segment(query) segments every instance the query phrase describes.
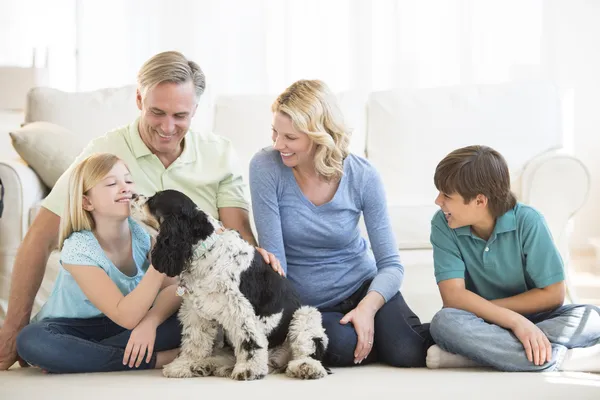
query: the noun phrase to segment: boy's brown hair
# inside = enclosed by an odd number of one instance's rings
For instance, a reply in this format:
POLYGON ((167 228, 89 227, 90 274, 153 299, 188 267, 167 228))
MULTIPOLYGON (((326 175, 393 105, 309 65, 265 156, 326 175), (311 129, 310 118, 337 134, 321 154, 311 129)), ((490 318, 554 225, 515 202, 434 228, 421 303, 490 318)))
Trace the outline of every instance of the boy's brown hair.
POLYGON ((495 150, 486 146, 474 145, 455 150, 448 154, 436 167, 434 178, 434 184, 439 191, 450 195, 456 192, 463 197, 466 204, 480 194, 486 196, 488 200, 488 210, 495 219, 516 206, 516 198, 510 189, 510 177, 507 164, 503 156, 495 150))

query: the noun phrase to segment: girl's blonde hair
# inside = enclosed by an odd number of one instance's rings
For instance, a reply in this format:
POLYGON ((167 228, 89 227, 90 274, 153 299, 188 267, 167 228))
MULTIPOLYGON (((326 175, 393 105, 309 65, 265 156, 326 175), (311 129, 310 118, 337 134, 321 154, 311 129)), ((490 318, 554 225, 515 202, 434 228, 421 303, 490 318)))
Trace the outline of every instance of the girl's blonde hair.
POLYGON ((112 154, 104 153, 97 153, 89 156, 80 162, 74 169, 71 174, 69 182, 67 199, 60 224, 59 242, 58 247, 61 251, 65 240, 74 232, 94 229, 95 223, 91 213, 83 208, 83 196, 87 194, 90 189, 96 185, 110 172, 114 165, 121 161, 118 157, 112 154))
POLYGON ((272 106, 272 112, 281 112, 290 118, 295 129, 308 135, 311 140, 316 146, 314 162, 316 171, 327 180, 342 178, 343 170, 343 162, 349 153, 350 135, 346 126, 336 98, 326 84, 319 80, 300 80, 288 87, 276 100, 272 106))

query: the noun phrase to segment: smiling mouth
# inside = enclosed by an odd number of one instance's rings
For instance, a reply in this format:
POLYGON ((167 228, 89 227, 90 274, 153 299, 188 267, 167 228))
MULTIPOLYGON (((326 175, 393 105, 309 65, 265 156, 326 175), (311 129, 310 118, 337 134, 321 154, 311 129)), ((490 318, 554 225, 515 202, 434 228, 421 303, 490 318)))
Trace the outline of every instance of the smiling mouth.
POLYGON ((175 135, 176 134, 170 135, 165 135, 157 131, 158 135, 162 138, 169 139, 174 137, 175 135))
POLYGON ((130 198, 123 198, 116 200, 116 202, 121 203, 127 203, 131 202, 132 199, 130 198))
POLYGON ((281 152, 280 154, 285 157, 288 157, 294 154, 295 153, 285 153, 281 152))

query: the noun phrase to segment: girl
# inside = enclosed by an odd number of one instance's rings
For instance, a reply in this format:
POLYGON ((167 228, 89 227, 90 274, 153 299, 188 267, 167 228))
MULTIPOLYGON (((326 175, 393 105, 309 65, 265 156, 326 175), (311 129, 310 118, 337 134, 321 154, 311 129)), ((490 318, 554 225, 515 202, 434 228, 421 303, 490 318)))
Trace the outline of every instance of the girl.
POLYGON ((383 185, 375 168, 365 159, 348 153, 349 137, 335 98, 323 81, 303 80, 293 84, 281 94, 273 104, 273 149, 259 151, 253 158, 250 168, 250 182, 253 210, 260 246, 276 256, 304 302, 319 308, 323 314, 323 322, 329 338, 326 360, 330 366, 345 366, 378 360, 397 367, 424 367, 427 348, 432 344, 428 329, 408 307, 399 291, 403 276, 403 272, 387 209, 383 185), (361 213, 364 217, 372 249, 360 234, 358 224, 361 213))
POLYGON ((129 215, 134 185, 127 166, 113 154, 93 154, 79 163, 73 171, 69 184, 69 197, 61 220, 59 242, 62 266, 50 297, 32 323, 24 328, 17 338, 17 352, 27 362, 51 373, 116 371, 134 368, 139 369, 159 368, 176 358, 182 330, 175 315, 181 299, 176 296, 176 280, 158 272, 150 265, 148 258, 151 242, 150 237, 129 215))

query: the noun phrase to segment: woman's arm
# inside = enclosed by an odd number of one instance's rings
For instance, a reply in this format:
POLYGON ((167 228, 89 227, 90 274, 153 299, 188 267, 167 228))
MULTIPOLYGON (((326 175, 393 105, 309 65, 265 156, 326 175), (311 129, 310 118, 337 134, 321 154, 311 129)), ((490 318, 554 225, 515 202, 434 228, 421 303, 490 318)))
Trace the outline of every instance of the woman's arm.
POLYGON ((155 270, 151 264, 137 287, 124 297, 119 289, 102 268, 95 266, 83 265, 63 264, 64 268, 71 274, 83 292, 93 305, 114 322, 123 327, 130 330, 136 327, 151 307, 164 281, 165 275, 155 270))
POLYGON ((282 230, 282 224, 279 209, 277 190, 279 177, 275 171, 276 165, 269 159, 270 155, 264 151, 259 151, 253 158, 250 163, 249 179, 252 204, 253 216, 257 232, 259 246, 269 252, 273 253, 280 263, 283 270, 287 275, 287 264, 285 253, 282 230))
MULTIPOLYGON (((369 292, 377 291, 385 303, 399 291, 403 279, 404 269, 400 261, 396 240, 392 228, 387 206, 386 196, 381 179, 375 168, 371 167, 366 170, 361 189, 363 202, 362 206, 365 224, 372 249, 375 257, 378 273, 371 284, 369 292)), ((371 296, 372 305, 383 305, 378 297, 371 296)))

